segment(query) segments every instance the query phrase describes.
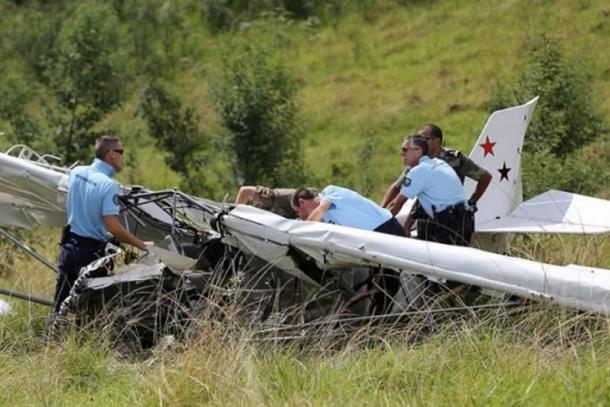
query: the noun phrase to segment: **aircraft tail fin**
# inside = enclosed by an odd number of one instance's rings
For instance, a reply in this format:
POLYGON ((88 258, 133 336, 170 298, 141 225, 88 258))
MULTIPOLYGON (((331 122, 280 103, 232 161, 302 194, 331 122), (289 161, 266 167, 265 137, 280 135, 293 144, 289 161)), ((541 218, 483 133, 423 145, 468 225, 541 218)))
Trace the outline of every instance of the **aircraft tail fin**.
MULTIPOLYGON (((477 224, 507 215, 522 202, 521 173, 521 154, 525 133, 533 114, 538 98, 537 97, 522 105, 496 111, 491 114, 469 156, 474 162, 486 170, 492 175, 492 179, 487 190, 478 203, 477 224)), ((468 197, 473 192, 476 184, 473 180, 467 179, 464 186, 468 197)))

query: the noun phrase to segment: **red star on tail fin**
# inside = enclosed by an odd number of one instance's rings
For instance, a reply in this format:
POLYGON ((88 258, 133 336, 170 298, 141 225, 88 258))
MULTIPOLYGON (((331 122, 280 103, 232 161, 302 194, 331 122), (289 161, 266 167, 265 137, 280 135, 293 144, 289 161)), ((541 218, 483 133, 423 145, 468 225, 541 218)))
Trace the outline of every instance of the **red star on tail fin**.
POLYGON ((485 143, 481 144, 479 144, 484 150, 484 156, 485 158, 488 154, 492 154, 490 155, 495 156, 493 149, 493 147, 498 143, 494 142, 491 142, 488 136, 486 136, 486 140, 485 143))

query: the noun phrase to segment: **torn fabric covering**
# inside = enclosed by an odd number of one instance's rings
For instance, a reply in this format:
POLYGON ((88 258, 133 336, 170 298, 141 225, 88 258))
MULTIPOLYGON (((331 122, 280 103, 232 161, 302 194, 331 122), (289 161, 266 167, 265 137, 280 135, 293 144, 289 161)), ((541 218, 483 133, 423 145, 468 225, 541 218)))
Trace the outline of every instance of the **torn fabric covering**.
POLYGON ((228 233, 251 251, 279 267, 291 267, 293 263, 288 254, 288 247, 293 246, 312 256, 321 268, 333 268, 351 266, 380 266, 414 274, 420 274, 432 279, 454 281, 525 298, 547 300, 577 309, 610 314, 610 270, 571 265, 559 266, 491 253, 476 249, 439 244, 328 224, 290 220, 253 207, 239 205, 222 219, 228 233))
POLYGON ((67 188, 68 175, 53 169, 45 167, 37 163, 0 153, 0 224, 4 225, 31 228, 42 225, 49 226, 63 226, 65 222, 65 203, 67 188))

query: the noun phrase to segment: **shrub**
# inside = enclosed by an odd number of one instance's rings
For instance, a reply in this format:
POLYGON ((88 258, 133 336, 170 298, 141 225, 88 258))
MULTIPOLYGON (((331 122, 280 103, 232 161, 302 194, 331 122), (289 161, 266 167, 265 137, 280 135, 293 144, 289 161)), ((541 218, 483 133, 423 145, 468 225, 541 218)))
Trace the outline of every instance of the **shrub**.
POLYGON ((524 102, 538 95, 540 97, 535 114, 530 124, 524 144, 524 192, 527 198, 543 191, 549 186, 556 188, 561 187, 574 192, 587 193, 595 192, 599 184, 596 180, 592 162, 576 159, 582 156, 582 149, 605 131, 605 125, 594 98, 591 85, 591 77, 586 66, 577 60, 566 57, 557 41, 543 36, 532 40, 528 45, 525 63, 512 82, 505 85, 497 83, 490 102, 490 111, 524 102))
POLYGON ((225 75, 216 86, 214 93, 215 104, 223 125, 229 134, 229 142, 238 179, 247 184, 262 184, 274 186, 299 185, 304 178, 304 170, 300 147, 300 141, 302 132, 295 101, 296 81, 290 77, 281 64, 272 62, 269 53, 264 49, 246 45, 238 45, 232 54, 225 57, 224 64, 225 75))
MULTIPOLYGON (((349 2, 342 0, 257 0, 253 1, 237 0, 204 0, 202 6, 202 11, 203 17, 210 30, 214 33, 228 29, 245 19, 252 19, 262 15, 278 15, 284 17, 303 20, 312 17, 323 17, 330 14, 334 17, 342 11, 349 2)), ((366 0, 358 0, 361 2, 366 0)))
POLYGON ((19 77, 11 76, 0 78, 0 119, 6 120, 10 126, 7 136, 9 144, 25 144, 36 149, 41 148, 42 141, 41 133, 43 132, 38 122, 25 110, 30 97, 27 84, 19 77))
POLYGON ((179 98, 171 94, 159 85, 149 85, 143 90, 138 111, 138 115, 145 120, 150 134, 155 140, 157 146, 166 151, 165 161, 170 168, 183 176, 181 187, 192 193, 203 192, 208 192, 198 179, 203 178, 203 172, 207 159, 205 151, 209 143, 208 139, 199 126, 199 118, 192 107, 183 108, 179 98))
POLYGON ((91 3, 83 3, 75 11, 69 21, 65 23, 59 36, 59 41, 56 56, 46 65, 50 86, 55 96, 56 108, 49 112, 49 119, 55 130, 53 137, 58 154, 68 162, 88 158, 93 141, 105 131, 94 131, 93 127, 107 115, 121 105, 123 99, 124 85, 121 74, 121 65, 115 50, 118 42, 117 27, 117 20, 111 8, 91 3))

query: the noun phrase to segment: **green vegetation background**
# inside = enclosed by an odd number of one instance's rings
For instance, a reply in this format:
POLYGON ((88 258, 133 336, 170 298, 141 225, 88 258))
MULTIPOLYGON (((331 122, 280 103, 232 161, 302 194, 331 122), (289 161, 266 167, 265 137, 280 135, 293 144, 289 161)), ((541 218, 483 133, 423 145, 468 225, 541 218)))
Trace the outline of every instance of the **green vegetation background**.
MULTIPOLYGON (((496 84, 512 80, 523 64, 528 41, 543 34, 558 39, 566 53, 589 68, 596 102, 604 118, 610 117, 610 4, 602 1, 366 1, 345 2, 340 10, 332 7, 333 2, 309 1, 318 18, 293 18, 277 12, 254 13, 247 5, 258 2, 219 1, 113 1, 105 5, 125 13, 116 20, 114 48, 124 69, 124 103, 95 126, 116 129, 125 140, 129 165, 120 180, 159 189, 180 185, 184 180, 166 165, 166 152, 159 150, 138 111, 144 87, 154 80, 179 97, 183 107, 194 109, 201 132, 216 140, 207 147, 221 149, 226 135, 213 103, 213 86, 223 75, 222 55, 235 41, 264 45, 298 82, 297 102, 302 120, 302 145, 308 181, 322 187, 330 182, 353 187, 378 201, 401 169, 398 149, 402 136, 418 129, 424 122, 435 122, 445 130, 447 144, 468 152, 483 126, 496 84), (210 24, 210 6, 233 5, 238 12, 229 28, 210 24)), ((531 308, 519 315, 488 315, 478 319, 449 323, 424 341, 414 342, 412 332, 365 333, 337 351, 324 342, 307 349, 253 343, 247 334, 204 324, 199 339, 142 361, 123 361, 112 349, 83 334, 48 346, 41 339, 48 309, 11 300, 17 313, 0 321, 0 405, 330 405, 339 404, 428 405, 608 405, 610 362, 607 321, 588 321, 587 317, 552 307, 531 308)), ((23 41, 49 24, 60 27, 74 23, 67 17, 75 1, 24 1, 0 2, 0 83, 23 90, 24 111, 44 124, 54 96, 38 79, 35 59, 26 59, 53 44, 23 41)), ((512 250, 517 255, 558 264, 573 263, 610 268, 609 238, 540 238, 518 240, 512 250)), ((39 264, 1 245, 0 285, 50 297, 54 277, 39 264)), ((210 177, 208 188, 212 198, 222 199, 225 193, 234 194, 239 184, 228 162, 211 161, 212 169, 203 164, 199 175, 210 177)), ((45 230, 23 238, 48 258, 56 258, 56 231, 45 230)), ((590 145, 587 159, 606 162, 610 153, 607 133, 590 145)), ((52 126, 43 126, 40 137, 31 141, 52 153, 52 126)), ((2 150, 17 140, 8 134, 0 138, 2 150)), ((599 185, 598 196, 610 198, 610 185, 599 185)), ((10 123, 0 121, 0 131, 11 131, 10 123)), ((597 173, 598 180, 608 180, 607 174, 597 173)), ((0 104, 20 102, 4 98, 0 104)))
MULTIPOLYGON (((202 161, 198 175, 211 185, 205 191, 211 198, 222 199, 226 193, 233 197, 239 181, 231 170, 230 157, 222 155, 223 140, 228 139, 214 106, 213 87, 224 76, 222 56, 238 42, 264 47, 274 59, 281 62, 298 84, 296 99, 302 126, 302 146, 308 181, 322 187, 330 182, 354 188, 378 201, 401 169, 398 148, 402 137, 430 121, 444 128, 447 145, 469 152, 485 122, 495 85, 509 83, 523 66, 528 42, 542 35, 558 40, 565 54, 583 64, 591 74, 594 101, 605 118, 610 114, 609 6, 603 1, 488 1, 483 3, 466 1, 368 1, 346 2, 336 10, 327 5, 341 2, 309 2, 320 17, 290 18, 279 12, 254 13, 255 6, 237 7, 241 2, 221 1, 149 1, 109 1, 106 8, 120 17, 113 20, 115 61, 121 68, 124 101, 121 107, 103 118, 94 129, 115 129, 126 141, 129 166, 121 181, 159 188, 178 186, 181 176, 169 170, 146 125, 137 113, 142 91, 150 82, 159 83, 179 98, 183 107, 193 109, 200 131, 217 141, 208 146, 208 153, 223 159, 202 161), (213 30, 209 20, 210 5, 231 5, 242 13, 233 17, 233 25, 223 30, 213 30)), ((37 78, 36 67, 42 64, 39 50, 54 44, 45 44, 44 27, 51 25, 60 30, 69 23, 75 5, 71 2, 2 2, 0 17, 2 73, 3 79, 26 84, 25 111, 43 121, 54 95, 37 78)), ((604 160, 608 152, 607 134, 590 149, 599 153, 593 158, 604 160)), ((49 152, 57 152, 62 148, 49 142, 37 144, 49 152)), ((39 136, 52 140, 53 127, 48 125, 39 136)), ((0 148, 18 140, 9 135, 0 139, 0 148)), ((601 196, 609 196, 608 185, 601 185, 601 196)), ((0 128, 10 131, 8 124, 0 122, 0 128)))

